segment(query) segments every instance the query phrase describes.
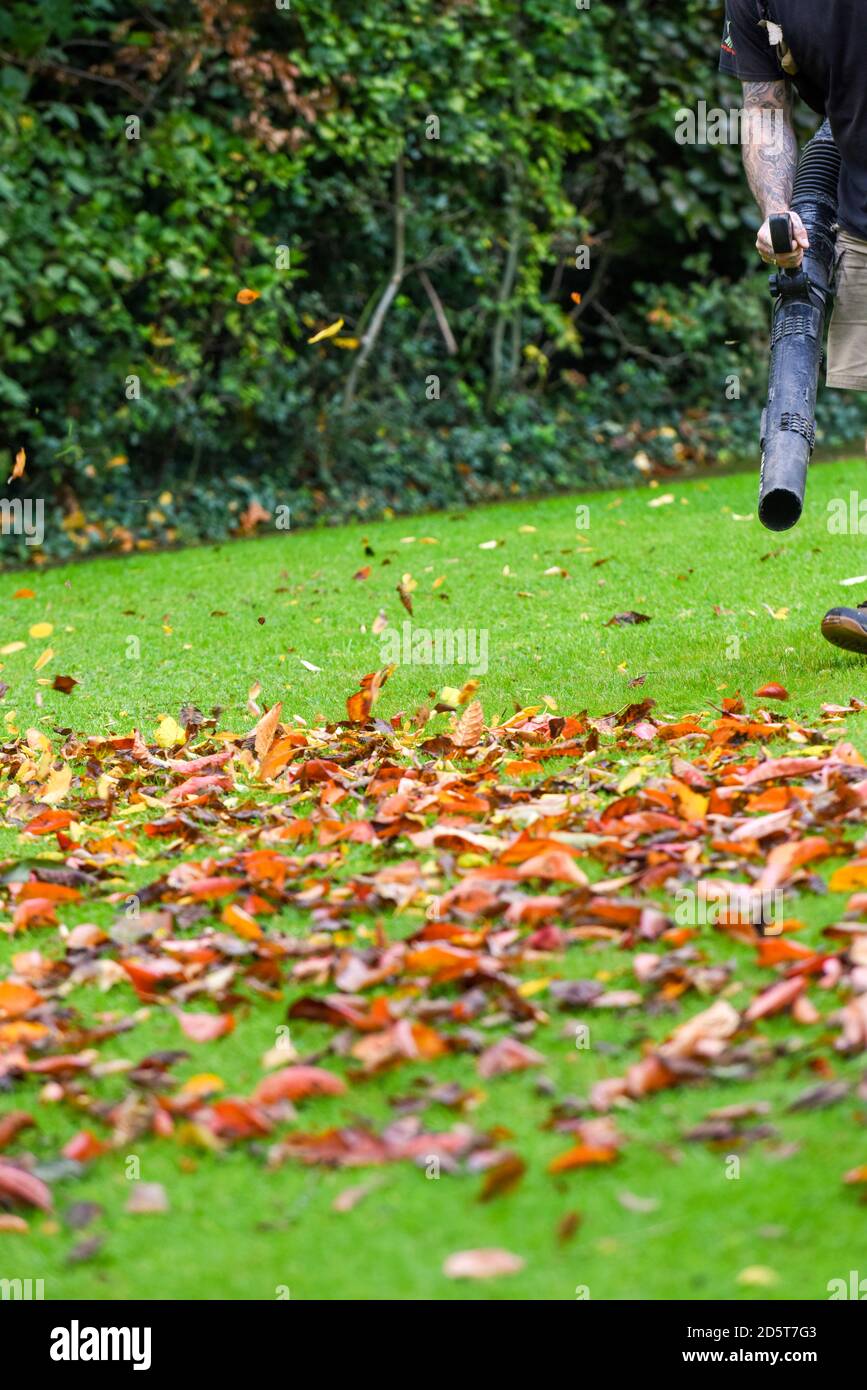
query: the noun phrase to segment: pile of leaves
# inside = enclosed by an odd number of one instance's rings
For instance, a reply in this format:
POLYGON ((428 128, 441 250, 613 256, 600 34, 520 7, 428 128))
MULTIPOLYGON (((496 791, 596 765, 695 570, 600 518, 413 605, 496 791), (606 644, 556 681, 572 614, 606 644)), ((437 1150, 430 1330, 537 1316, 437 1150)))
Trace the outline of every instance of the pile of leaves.
MULTIPOLYGON (((866 1091, 863 1079, 836 1080, 836 1065, 865 1052, 867 1032, 867 765, 843 729, 866 705, 824 706, 814 728, 765 707, 787 693, 772 685, 751 713, 739 698, 695 717, 666 720, 648 698, 600 718, 530 707, 488 724, 470 682, 452 712, 428 708, 382 720, 373 713, 388 670, 365 677, 340 723, 313 727, 273 706, 243 732, 227 730, 192 706, 162 719, 152 738, 18 731, 0 750, 0 790, 7 824, 18 827, 25 855, 0 865, 0 930, 11 938, 10 967, 0 983, 0 1205, 51 1207, 51 1182, 147 1136, 216 1151, 246 1141, 266 1168, 287 1162, 357 1167, 405 1160, 482 1173, 484 1199, 512 1188, 526 1168, 521 1156, 502 1147, 508 1127, 478 1131, 467 1121, 483 1082, 546 1064, 546 1044, 608 1010, 664 1021, 579 1100, 553 1102, 549 1124, 565 1145, 549 1164, 553 1174, 619 1159, 633 1109, 672 1089, 755 1077, 789 1046, 766 1021, 780 1015, 807 1040, 817 1085, 798 1102, 810 1108, 866 1091), (266 1001, 286 1006, 286 1019, 249 1094, 227 1096, 220 1076, 202 1072, 179 1084, 172 1069, 200 1044, 231 1036, 237 1019, 266 1001), (798 918, 757 924, 750 908, 770 895, 823 894, 850 893, 842 919, 824 927, 819 945, 802 944, 798 918), (423 1062, 395 1119, 381 1130, 356 1120, 352 1092, 384 1072, 423 1062), (46 1105, 67 1114, 69 1138, 54 1164, 41 1163, 26 1145, 46 1105), (141 1056, 135 1030, 156 1009, 177 1019, 179 1048, 141 1056), (719 935, 746 947, 766 979, 744 1002, 735 958, 719 961, 710 948, 719 935), (623 952, 629 985, 611 989, 591 963, 600 942, 623 952), (684 924, 672 908, 686 891, 698 904, 724 900, 725 911, 684 924), (439 1133, 424 1127, 423 1110, 436 1102, 456 1111, 455 1124, 439 1133), (78 986, 102 992, 111 1008, 84 1016, 73 1000, 78 986), (462 1056, 467 1079, 436 1078, 441 1058, 462 1056), (346 1123, 317 1125, 317 1105, 346 1105, 346 1123), (127 1055, 104 1060, 101 1045, 122 1035, 127 1055), (81 920, 82 908, 98 906, 105 925, 81 920), (40 1104, 9 1110, 24 1090, 40 1104), (304 1054, 305 1029, 318 1039, 328 1042, 304 1054)), ((733 1103, 685 1137, 710 1143, 750 1141, 774 1132, 765 1124, 743 1128, 762 1108, 733 1103)))

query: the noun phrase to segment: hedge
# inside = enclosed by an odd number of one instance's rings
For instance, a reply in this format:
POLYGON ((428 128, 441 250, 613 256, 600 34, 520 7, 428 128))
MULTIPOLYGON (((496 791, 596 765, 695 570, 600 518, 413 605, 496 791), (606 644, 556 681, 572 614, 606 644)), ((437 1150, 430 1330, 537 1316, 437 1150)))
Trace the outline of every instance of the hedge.
MULTIPOLYGON (((5 496, 45 500, 44 545, 3 536, 6 562, 247 532, 291 512, 292 525, 570 488, 752 457, 764 388, 767 291, 751 250, 755 218, 734 148, 678 144, 676 112, 699 101, 730 106, 739 94, 715 72, 721 4, 542 0, 343 0, 154 0, 143 8, 112 0, 8 0, 0 19, 0 408, 6 472, 22 447, 28 466, 5 496)), ((850 441, 867 423, 858 396, 824 396, 819 437, 827 446, 850 441)))

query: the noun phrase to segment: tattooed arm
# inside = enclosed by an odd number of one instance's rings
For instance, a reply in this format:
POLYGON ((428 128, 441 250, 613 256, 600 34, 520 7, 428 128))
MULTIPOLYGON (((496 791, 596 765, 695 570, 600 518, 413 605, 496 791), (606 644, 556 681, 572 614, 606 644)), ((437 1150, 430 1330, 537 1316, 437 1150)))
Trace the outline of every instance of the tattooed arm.
POLYGON ((757 249, 764 260, 788 267, 800 265, 804 250, 810 243, 800 218, 790 208, 798 155, 797 138, 793 127, 791 103, 787 82, 780 81, 744 82, 743 160, 749 184, 765 220, 757 236, 757 249), (786 212, 791 216, 794 236, 792 254, 776 257, 772 247, 768 219, 772 214, 786 212))

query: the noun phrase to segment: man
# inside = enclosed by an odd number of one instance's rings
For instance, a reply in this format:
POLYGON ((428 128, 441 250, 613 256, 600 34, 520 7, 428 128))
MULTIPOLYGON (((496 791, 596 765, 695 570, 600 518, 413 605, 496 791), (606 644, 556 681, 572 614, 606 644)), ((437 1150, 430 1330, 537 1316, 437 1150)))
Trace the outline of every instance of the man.
MULTIPOLYGON (((867 0, 727 0, 719 70, 740 78, 744 93, 743 159, 748 181, 764 218, 755 243, 763 260, 788 268, 799 265, 809 241, 803 223, 790 206, 797 164, 797 141, 792 120, 792 86, 812 109, 827 116, 842 159, 839 187, 835 307, 829 331, 827 385, 833 388, 867 390, 867 69, 867 0), (789 213, 794 234, 789 255, 775 255, 771 241, 768 218, 777 213, 789 213)), ((867 602, 855 609, 835 608, 824 615, 822 634, 837 646, 867 654, 867 602)))

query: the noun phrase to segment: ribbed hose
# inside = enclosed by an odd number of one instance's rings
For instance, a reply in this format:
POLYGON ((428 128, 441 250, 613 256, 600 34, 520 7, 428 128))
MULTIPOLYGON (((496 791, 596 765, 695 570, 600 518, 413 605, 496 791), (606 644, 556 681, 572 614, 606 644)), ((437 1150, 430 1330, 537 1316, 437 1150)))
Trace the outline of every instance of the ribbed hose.
POLYGON ((801 515, 809 463, 815 439, 815 409, 827 306, 834 268, 838 181, 841 161, 827 120, 801 153, 791 204, 806 228, 810 245, 803 258, 803 276, 792 277, 781 271, 771 279, 775 297, 772 325, 768 399, 762 416, 761 437, 762 457, 759 498, 759 518, 771 530, 786 530, 795 524, 801 515))

